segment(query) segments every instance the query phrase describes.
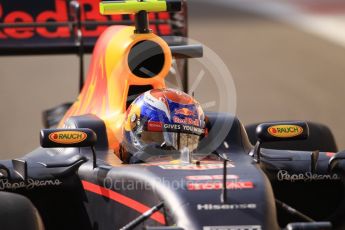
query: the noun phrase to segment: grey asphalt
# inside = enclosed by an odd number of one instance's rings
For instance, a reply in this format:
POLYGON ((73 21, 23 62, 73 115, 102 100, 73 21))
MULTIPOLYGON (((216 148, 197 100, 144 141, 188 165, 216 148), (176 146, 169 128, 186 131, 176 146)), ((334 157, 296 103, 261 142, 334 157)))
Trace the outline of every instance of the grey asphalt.
MULTIPOLYGON (((236 86, 237 114, 244 124, 261 121, 298 119, 314 121, 324 123, 332 129, 340 149, 345 149, 345 107, 343 102, 345 97, 345 50, 339 46, 290 26, 270 19, 226 8, 203 4, 196 1, 189 1, 190 19, 189 25, 190 37, 202 42, 216 52, 222 59, 231 71, 236 86)), ((73 100, 77 95, 78 60, 75 56, 52 56, 0 57, 0 158, 11 158, 20 156, 38 146, 39 141, 38 137, 39 131, 42 126, 41 117, 42 110, 53 107, 64 102, 73 100)), ((212 89, 204 92, 204 96, 212 98, 212 89)), ((191 84, 195 79, 195 75, 191 74, 191 84)), ((202 84, 207 84, 206 78, 202 84)))

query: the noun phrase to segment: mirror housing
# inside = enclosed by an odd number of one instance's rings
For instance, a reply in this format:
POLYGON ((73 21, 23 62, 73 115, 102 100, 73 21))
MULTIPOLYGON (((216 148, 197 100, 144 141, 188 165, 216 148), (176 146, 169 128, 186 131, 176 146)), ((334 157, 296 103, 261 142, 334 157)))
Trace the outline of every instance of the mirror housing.
POLYGON ((260 152, 261 144, 267 142, 285 141, 298 140, 304 140, 308 138, 309 134, 309 129, 308 124, 304 121, 289 121, 285 122, 281 122, 263 123, 257 126, 256 131, 257 138, 257 142, 252 153, 251 154, 256 162, 260 164, 260 152))
POLYGON ((291 121, 287 122, 281 122, 267 123, 263 123, 257 126, 256 130, 256 134, 258 139, 261 143, 268 142, 282 141, 295 140, 304 140, 308 138, 309 134, 309 128, 307 123, 303 121, 291 121))
POLYGON ((96 145, 97 139, 97 135, 93 130, 85 128, 79 128, 77 129, 42 129, 40 133, 40 143, 43 148, 57 148, 78 147, 92 147, 96 145))

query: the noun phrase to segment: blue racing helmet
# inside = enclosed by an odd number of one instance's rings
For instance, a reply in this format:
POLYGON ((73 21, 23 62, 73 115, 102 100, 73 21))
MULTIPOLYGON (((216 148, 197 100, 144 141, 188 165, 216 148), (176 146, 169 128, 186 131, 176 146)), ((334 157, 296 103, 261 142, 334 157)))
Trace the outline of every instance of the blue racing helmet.
POLYGON ((126 114, 124 129, 124 138, 123 145, 131 153, 144 150, 147 146, 153 146, 157 149, 172 150, 182 151, 186 147, 191 153, 197 149, 200 137, 205 134, 205 115, 199 103, 191 96, 183 92, 173 89, 154 89, 144 93, 135 99, 129 107, 126 114))

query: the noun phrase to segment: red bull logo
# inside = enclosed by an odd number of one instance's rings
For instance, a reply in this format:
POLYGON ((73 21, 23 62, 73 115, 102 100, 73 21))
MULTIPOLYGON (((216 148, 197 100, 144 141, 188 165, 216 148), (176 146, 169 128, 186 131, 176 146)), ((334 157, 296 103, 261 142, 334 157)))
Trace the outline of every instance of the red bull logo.
POLYGON ((175 115, 180 115, 189 116, 193 116, 194 114, 194 112, 187 108, 180 108, 182 109, 175 110, 175 115))
POLYGON ((175 117, 174 115, 173 120, 175 123, 184 124, 196 126, 200 126, 200 121, 197 119, 193 119, 188 117, 183 119, 180 118, 176 116, 175 117))
MULTIPOLYGON (((0 23, 14 23, 18 22, 31 23, 60 22, 64 22, 68 21, 69 14, 68 13, 68 1, 64 0, 47 0, 45 1, 39 1, 40 7, 35 7, 36 2, 31 0, 32 4, 27 3, 24 1, 17 1, 18 9, 14 10, 10 7, 11 1, 1 1, 0 6, 0 23)), ((73 36, 67 25, 62 26, 58 26, 53 30, 43 27, 39 27, 35 28, 31 27, 13 28, 8 28, 0 29, 0 39, 29 39, 37 36, 49 39, 60 38, 69 38, 73 36)), ((123 17, 118 15, 104 16, 99 13, 99 0, 79 0, 82 11, 82 21, 96 21, 100 22, 115 21, 119 21, 128 20, 123 17)), ((104 25, 98 25, 96 26, 88 26, 90 27, 83 26, 82 31, 84 37, 97 37, 108 27, 104 25)), ((172 33, 170 25, 166 24, 152 25, 149 27, 155 32, 159 31, 163 35, 168 35, 172 33)), ((150 13, 150 19, 156 19, 166 20, 170 17, 168 12, 162 12, 160 13, 150 13)), ((134 20, 134 14, 130 19, 134 20)))

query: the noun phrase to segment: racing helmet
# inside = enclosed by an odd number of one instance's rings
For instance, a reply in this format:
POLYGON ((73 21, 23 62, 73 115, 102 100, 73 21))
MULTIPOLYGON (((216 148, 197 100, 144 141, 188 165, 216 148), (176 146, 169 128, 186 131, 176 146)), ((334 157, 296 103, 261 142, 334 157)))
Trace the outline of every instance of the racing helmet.
POLYGON ((124 130, 124 139, 122 145, 132 155, 136 152, 143 152, 149 146, 150 151, 146 152, 146 159, 153 156, 171 154, 171 150, 178 154, 181 150, 187 150, 192 153, 197 149, 200 137, 205 134, 205 115, 199 103, 191 96, 181 91, 173 89, 153 89, 142 94, 134 100, 127 110, 125 119, 124 130), (153 149, 160 150, 155 152, 153 149))

